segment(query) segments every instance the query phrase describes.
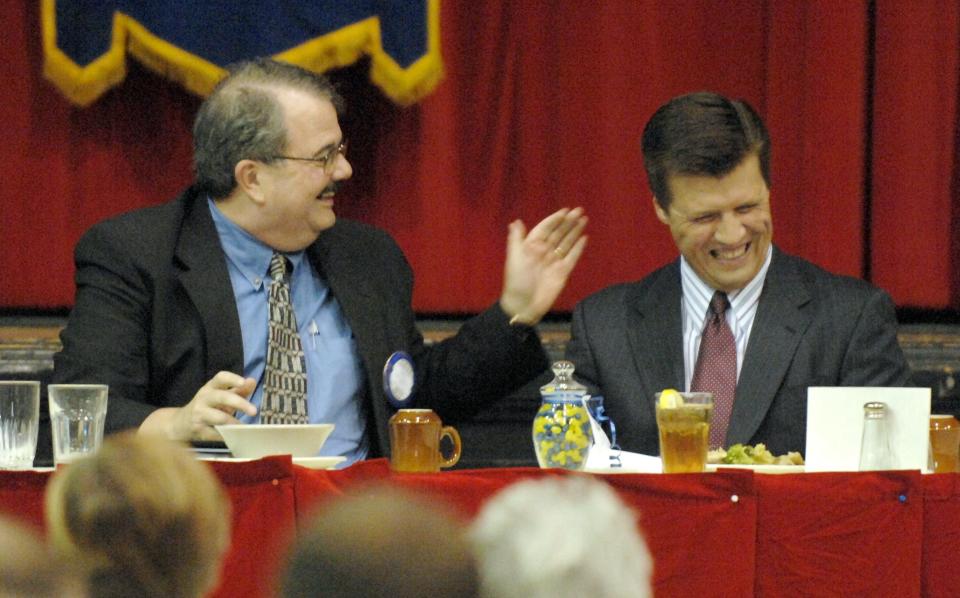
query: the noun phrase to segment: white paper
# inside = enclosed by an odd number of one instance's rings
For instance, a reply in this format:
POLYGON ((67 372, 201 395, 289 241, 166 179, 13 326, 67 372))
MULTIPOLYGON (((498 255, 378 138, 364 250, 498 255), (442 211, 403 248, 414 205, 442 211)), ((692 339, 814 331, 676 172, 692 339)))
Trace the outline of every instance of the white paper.
POLYGON ((628 452, 611 448, 611 444, 601 425, 595 419, 588 409, 594 441, 589 453, 584 469, 589 472, 596 473, 662 473, 662 463, 660 457, 628 452), (619 463, 619 467, 612 467, 613 463, 619 463))
POLYGON ((805 467, 806 472, 827 471, 858 471, 865 403, 877 401, 887 404, 887 426, 891 451, 898 470, 924 470, 928 468, 930 388, 852 387, 810 387, 808 392, 805 467))
POLYGON ((662 473, 662 463, 660 457, 618 450, 604 449, 593 447, 588 456, 585 471, 592 473, 614 474, 619 473, 662 473), (619 459, 620 467, 612 467, 610 457, 615 454, 619 459))

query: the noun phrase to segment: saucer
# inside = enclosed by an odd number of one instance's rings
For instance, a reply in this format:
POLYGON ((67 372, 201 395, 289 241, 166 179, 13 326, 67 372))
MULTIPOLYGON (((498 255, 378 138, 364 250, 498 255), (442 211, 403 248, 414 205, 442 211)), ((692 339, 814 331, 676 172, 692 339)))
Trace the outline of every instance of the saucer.
POLYGON ((343 456, 332 456, 330 457, 315 457, 293 458, 292 459, 293 464, 307 468, 314 469, 332 469, 347 459, 343 456))
MULTIPOLYGON (((292 464, 307 468, 321 470, 332 469, 346 460, 346 457, 340 456, 323 456, 319 457, 292 457, 292 464)), ((222 462, 231 462, 238 463, 254 461, 259 459, 248 458, 224 457, 203 455, 197 457, 202 460, 222 462)))

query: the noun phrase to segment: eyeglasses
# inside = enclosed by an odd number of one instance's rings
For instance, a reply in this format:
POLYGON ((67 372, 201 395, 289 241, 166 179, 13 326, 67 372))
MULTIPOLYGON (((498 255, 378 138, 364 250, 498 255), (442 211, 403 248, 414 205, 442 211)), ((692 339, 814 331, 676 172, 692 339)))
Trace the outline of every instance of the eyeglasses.
POLYGON ((300 161, 312 163, 321 166, 325 174, 330 175, 335 171, 338 157, 342 155, 346 158, 347 145, 347 141, 343 140, 336 148, 317 158, 305 158, 280 155, 273 156, 270 160, 275 160, 279 159, 300 161))

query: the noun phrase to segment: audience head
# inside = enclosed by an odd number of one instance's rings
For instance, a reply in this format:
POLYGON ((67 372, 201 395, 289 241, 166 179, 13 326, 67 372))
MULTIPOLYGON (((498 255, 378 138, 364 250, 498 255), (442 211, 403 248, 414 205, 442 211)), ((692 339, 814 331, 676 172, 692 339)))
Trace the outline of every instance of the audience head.
POLYGON ((463 528, 456 516, 439 505, 404 491, 382 487, 372 487, 332 500, 316 513, 312 522, 295 547, 282 582, 282 597, 287 598, 304 598, 318 596, 329 598, 445 598, 465 598, 477 595, 477 572, 463 528))
POLYGON ((41 537, 28 527, 7 518, 0 517, 0 598, 56 598, 85 596, 79 575, 75 575, 68 563, 58 561, 49 552, 41 537))
POLYGON ((731 172, 750 155, 758 156, 761 175, 770 188, 770 139, 763 121, 749 104, 741 100, 733 100, 712 92, 699 92, 676 97, 659 108, 648 122, 643 132, 641 146, 648 179, 654 198, 662 209, 668 211, 672 200, 670 178, 674 175, 699 175, 719 178, 731 172))
POLYGON ((586 596, 609 598, 640 598, 651 595, 650 580, 653 561, 638 530, 636 517, 607 484, 586 476, 569 476, 518 482, 506 488, 485 505, 472 525, 470 535, 477 557, 481 583, 481 595, 485 598, 578 598, 586 596))
POLYGON ((221 561, 229 542, 230 506, 224 490, 207 464, 199 461, 183 446, 159 437, 126 432, 105 438, 101 449, 93 455, 74 462, 53 474, 47 489, 46 513, 50 538, 54 549, 70 561, 79 563, 88 580, 92 596, 196 597, 210 591, 218 580, 221 561))
POLYGON ((236 186, 235 167, 244 158, 270 163, 285 152, 288 136, 283 107, 277 96, 277 89, 295 89, 330 102, 339 113, 343 111, 344 102, 326 77, 291 64, 263 58, 233 64, 228 69, 228 74, 201 105, 194 123, 194 166, 198 188, 215 199, 222 199, 231 193, 236 186))

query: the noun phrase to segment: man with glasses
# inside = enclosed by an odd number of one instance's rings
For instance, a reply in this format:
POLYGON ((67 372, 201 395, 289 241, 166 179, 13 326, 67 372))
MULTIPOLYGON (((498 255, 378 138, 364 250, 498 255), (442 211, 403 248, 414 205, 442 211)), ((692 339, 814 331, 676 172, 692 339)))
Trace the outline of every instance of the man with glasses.
POLYGON ((261 59, 236 65, 200 108, 194 127, 196 184, 171 203, 123 215, 92 227, 76 246, 77 298, 54 363, 57 382, 94 382, 110 384, 107 431, 136 427, 186 441, 219 440, 214 425, 242 422, 321 422, 337 424, 322 454, 347 456, 349 462, 389 453, 386 427, 390 412, 381 375, 391 356, 408 354, 415 379, 415 406, 432 407, 446 420, 457 420, 538 375, 548 363, 532 326, 550 309, 585 247, 583 210, 559 210, 527 232, 519 221, 510 225, 503 294, 495 305, 463 325, 457 336, 428 348, 416 328, 411 303, 413 275, 401 251, 385 232, 334 216, 334 198, 338 185, 353 175, 337 113, 342 101, 325 78, 292 65, 261 59))

